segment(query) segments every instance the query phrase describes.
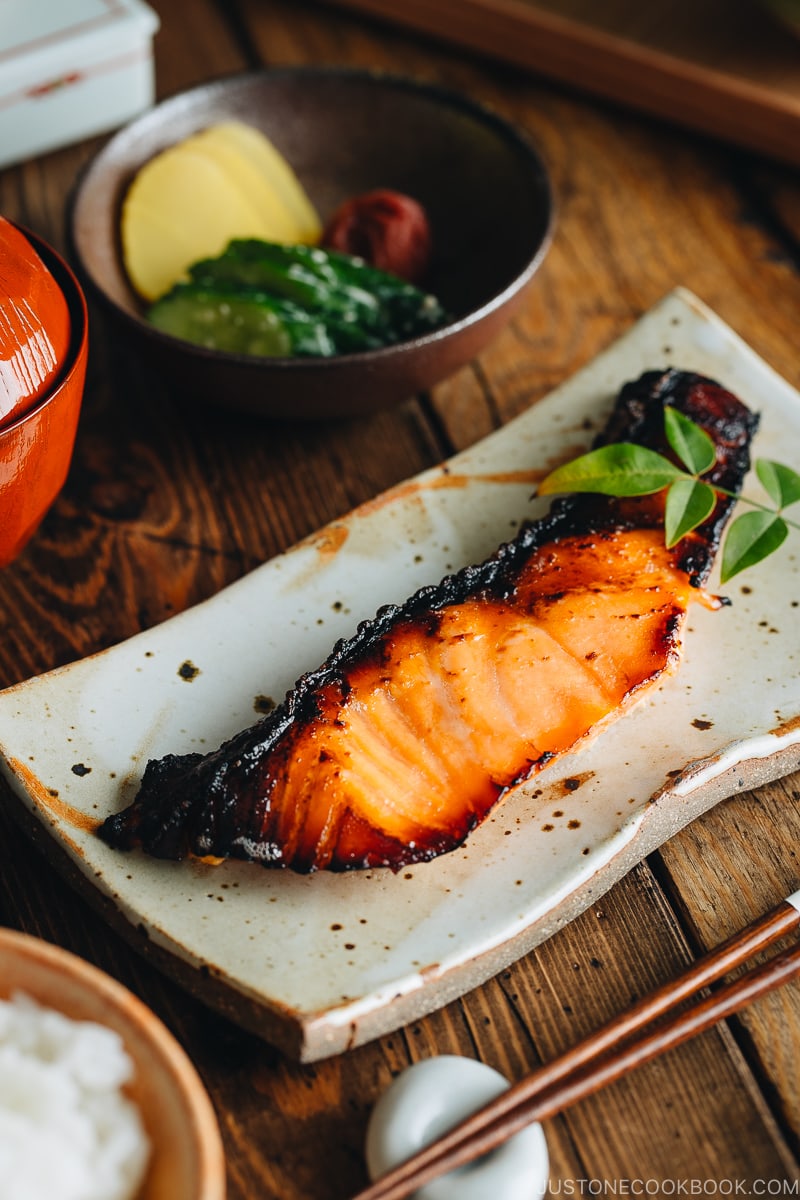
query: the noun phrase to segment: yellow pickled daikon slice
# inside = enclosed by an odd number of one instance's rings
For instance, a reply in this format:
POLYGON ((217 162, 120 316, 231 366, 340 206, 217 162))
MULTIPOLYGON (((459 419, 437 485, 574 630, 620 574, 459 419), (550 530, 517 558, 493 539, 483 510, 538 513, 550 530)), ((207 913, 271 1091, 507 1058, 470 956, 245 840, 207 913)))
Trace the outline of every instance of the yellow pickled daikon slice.
POLYGON ((308 241, 309 221, 298 217, 298 208, 293 199, 290 204, 258 164, 256 157, 238 145, 230 124, 211 126, 185 143, 198 153, 205 155, 226 173, 258 211, 270 232, 268 240, 288 244, 308 241))
POLYGON ((257 170, 265 181, 273 190, 294 217, 296 233, 293 239, 273 239, 314 244, 319 241, 322 231, 320 219, 313 205, 294 171, 285 158, 261 131, 240 121, 231 120, 212 126, 200 135, 209 145, 225 147, 226 152, 235 152, 257 170))
POLYGON ((125 265, 134 287, 148 300, 156 300, 184 276, 188 267, 199 259, 220 254, 233 237, 253 237, 269 240, 270 225, 236 181, 211 159, 196 152, 187 141, 170 148, 150 160, 137 174, 125 198, 122 211, 121 234, 125 265))

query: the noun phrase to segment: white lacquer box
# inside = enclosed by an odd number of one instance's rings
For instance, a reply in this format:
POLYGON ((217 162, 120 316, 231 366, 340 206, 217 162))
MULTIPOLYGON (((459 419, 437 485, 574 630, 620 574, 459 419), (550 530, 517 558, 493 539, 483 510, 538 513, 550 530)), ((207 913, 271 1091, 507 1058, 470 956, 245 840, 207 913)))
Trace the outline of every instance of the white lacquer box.
POLYGON ((25 160, 77 140, 115 128, 147 108, 154 100, 154 73, 152 41, 159 24, 157 15, 140 0, 0 0, 0 167, 25 160))

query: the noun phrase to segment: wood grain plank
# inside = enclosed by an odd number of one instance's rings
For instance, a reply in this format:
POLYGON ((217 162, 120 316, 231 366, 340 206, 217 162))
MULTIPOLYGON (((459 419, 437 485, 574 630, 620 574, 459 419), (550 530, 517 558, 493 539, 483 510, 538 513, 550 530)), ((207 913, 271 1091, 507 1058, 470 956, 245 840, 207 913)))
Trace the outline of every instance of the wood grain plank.
MULTIPOLYGON (((725 1028, 718 1028, 687 1046, 687 1068, 681 1069, 679 1049, 621 1081, 567 1115, 576 1141, 584 1150, 599 1178, 619 1178, 625 1161, 634 1161, 645 1179, 780 1179, 797 1169, 741 1057, 735 1053, 725 1028), (733 1144, 729 1131, 734 1127, 758 1128, 757 1145, 733 1144), (691 1112, 691 1138, 687 1138, 687 1112, 691 1112), (702 1168, 695 1139, 703 1145, 702 1168)), ((557 997, 570 994, 578 1000, 568 1001, 570 1041, 591 1030, 599 1018, 621 1010, 632 999, 674 975, 689 958, 688 948, 648 867, 644 864, 627 879, 626 886, 603 898, 594 910, 571 930, 572 961, 550 958, 557 946, 542 947, 543 970, 539 985, 557 997), (571 986, 567 972, 573 970, 571 986)), ((564 1047, 564 1025, 548 1034, 550 1054, 564 1047)))
POLYGON ((748 182, 754 204, 767 213, 772 221, 783 246, 783 258, 795 271, 800 263, 800 182, 796 174, 787 174, 775 169, 771 164, 763 163, 749 177, 748 182))
MULTIPOLYGON (((209 1012, 142 961, 128 954, 101 922, 53 875, 42 872, 36 850, 11 827, 3 842, 14 851, 0 881, 0 918, 65 945, 113 973, 147 1001, 190 1051, 220 1114, 230 1169, 230 1200, 256 1196, 338 1200, 364 1184, 363 1139, 371 1106, 397 1072, 411 1062, 442 1052, 481 1058, 513 1080, 561 1050, 630 1001, 631 997, 671 976, 690 956, 650 873, 644 865, 571 926, 485 986, 429 1018, 345 1056, 309 1066, 291 1064, 255 1038, 209 1012), (42 881, 35 906, 26 901, 26 880, 42 881)), ((658 1180, 790 1179, 796 1167, 735 1047, 724 1030, 718 1030, 654 1063, 546 1125, 554 1189, 560 1191, 586 1180, 615 1180, 633 1177, 658 1180), (748 1128, 748 1140, 731 1138, 731 1129, 748 1128), (687 1139, 687 1109, 692 1115, 687 1139)))
MULTIPOLYGON (((680 833, 659 852, 671 888, 675 889, 689 928, 699 947, 706 947, 727 937, 746 920, 764 911, 800 885, 800 773, 762 789, 731 798, 680 833)), ((769 1082, 783 1127, 793 1130, 796 1146, 800 1137, 800 1088, 796 1068, 796 1032, 800 1018, 800 987, 792 984, 741 1015, 738 1022, 745 1035, 743 1045, 760 1076, 769 1082)))
MULTIPOLYGON (((638 116, 604 104, 576 104, 574 98, 522 73, 453 55, 434 44, 416 47, 407 36, 400 36, 395 67, 464 90, 523 127, 540 150, 552 175, 557 214, 555 242, 531 289, 523 312, 481 357, 482 376, 491 380, 495 390, 490 400, 479 379, 463 374, 435 390, 446 414, 449 396, 456 395, 461 412, 467 395, 479 416, 475 432, 493 427, 492 403, 507 420, 586 362, 674 286, 683 285, 696 292, 796 386, 800 379, 794 347, 800 276, 786 257, 786 244, 769 213, 754 211, 750 195, 739 185, 758 169, 725 147, 663 127, 654 138, 652 124, 638 116), (769 323, 753 321, 751 314, 765 303, 770 296, 775 311, 769 323)), ((390 67, 380 25, 353 20, 343 19, 338 31, 339 62, 390 67)), ((241 6, 254 40, 275 63, 304 61, 300 47, 277 29, 282 6, 269 6, 269 21, 261 6, 250 2, 241 6)), ((455 446, 467 445, 473 435, 449 428, 455 446)))
MULTIPOLYGON (((672 134, 679 166, 667 165, 638 118, 624 118, 620 130, 618 114, 584 109, 576 116, 574 102, 516 78, 511 89, 492 72, 461 61, 454 65, 437 49, 418 52, 403 38, 396 57, 418 77, 454 80, 524 120, 557 165, 559 191, 570 203, 567 232, 554 247, 522 317, 482 357, 481 361, 435 391, 435 402, 452 445, 462 445, 525 406, 569 367, 587 359, 674 281, 674 274, 703 260, 711 221, 696 213, 696 197, 713 191, 707 208, 736 213, 739 199, 717 169, 726 161, 722 151, 705 172, 698 166, 699 150, 672 134), (652 246, 662 237, 665 211, 680 231, 660 279, 652 279, 652 246), (609 282, 586 286, 605 272, 609 282), (683 232, 688 223, 691 234, 688 246, 683 232), (569 128, 569 145, 565 147, 564 129, 569 128)), ((699 1062, 692 1052, 686 1074, 658 1063, 648 1092, 652 1106, 648 1119, 630 1118, 630 1106, 641 1112, 642 1098, 638 1085, 621 1126, 625 1131, 609 1151, 608 1131, 600 1144, 590 1136, 598 1115, 563 1136, 564 1180, 589 1169, 611 1177, 628 1152, 630 1137, 638 1138, 637 1149, 663 1178, 675 1167, 675 1135, 680 1129, 681 1097, 691 1093, 709 1119, 700 1140, 704 1155, 695 1143, 682 1147, 681 1170, 713 1178, 723 1169, 742 1171, 750 1178, 794 1169, 785 1148, 736 1048, 722 1033, 699 1062), (739 1115, 764 1138, 750 1163, 739 1145, 727 1144, 723 1114, 738 1109, 739 1115), (659 1122, 666 1075, 676 1118, 652 1156, 651 1127, 659 1122), (592 1149, 580 1164, 571 1149, 576 1140, 592 1149), (720 1107, 707 1108, 701 1100, 710 1083, 720 1107)), ((243 3, 241 13, 253 41, 272 62, 303 62, 307 51, 296 24, 278 19, 284 7, 243 3)), ((403 1036, 408 1060, 464 1044, 464 1031, 454 1032, 451 1008, 408 1029, 403 1036)), ((336 26, 338 61, 390 66, 382 41, 371 29, 351 20, 336 26)), ((507 1026, 508 1014, 485 1011, 492 984, 463 1001, 470 1041, 490 1062, 497 1057, 498 1037, 478 1039, 479 1032, 507 1026)), ((715 281, 728 269, 753 288, 749 258, 728 234, 720 235, 725 250, 713 254, 715 281)), ((564 980, 562 976, 550 997, 554 1019, 563 1021, 564 980)), ((616 938, 608 948, 609 961, 630 966, 616 938)), ((771 241, 762 229, 750 230, 765 248, 771 241)), ((396 1037, 391 1039, 394 1070, 398 1067, 396 1037)), ((528 1061, 535 1052, 528 1031, 526 1038, 528 1061)), ((596 1020, 598 1013, 594 994, 588 1007, 596 1020)), ((619 892, 627 896, 632 885, 626 880, 619 892)), ((307 7, 301 10, 300 23, 308 21, 307 7)), ((517 968, 527 976, 530 960, 517 968)), ((640 912, 640 895, 630 899, 640 912)), ((628 969, 625 979, 638 978, 628 969)))
MULTIPOLYGON (((800 379, 795 351, 800 282, 784 236, 763 205, 779 195, 793 196, 794 180, 777 169, 768 188, 746 158, 609 106, 586 102, 540 80, 319 4, 278 0, 216 5, 207 0, 152 0, 163 21, 156 43, 160 94, 257 62, 345 62, 400 70, 468 91, 524 126, 542 147, 553 174, 561 210, 556 242, 519 318, 480 359, 436 390, 428 407, 412 401, 373 420, 306 428, 266 426, 182 405, 116 338, 103 313, 93 310, 90 379, 74 465, 66 489, 25 556, 0 576, 0 684, 9 683, 113 642, 202 598, 333 517, 508 420, 606 345, 676 282, 693 287, 796 384, 800 379)), ((394 1074, 419 1057, 448 1051, 482 1058, 515 1079, 678 968, 696 946, 709 944, 774 901, 773 887, 793 879, 797 784, 790 780, 726 804, 679 836, 650 869, 644 864, 568 928, 488 984, 429 1018, 351 1054, 313 1066, 298 1067, 205 1008, 136 956, 47 868, 41 855, 0 813, 0 921, 48 937, 96 962, 143 996, 187 1047, 210 1091, 220 1117, 228 1158, 230 1199, 338 1200, 364 1183, 363 1134, 370 1107, 394 1074)), ((590 1180, 795 1178, 800 1112, 794 1069, 800 1036, 797 992, 788 990, 728 1030, 719 1029, 548 1124, 554 1191, 590 1180)), ((63 199, 96 140, 0 175, 0 208, 61 243, 63 199)))
MULTIPOLYGON (((414 400, 359 422, 332 420, 313 426, 290 423, 266 425, 242 414, 204 408, 159 380, 123 339, 106 311, 90 302, 90 362, 86 398, 70 473, 65 487, 33 542, 3 576, 0 586, 0 628, 10 632, 0 645, 0 685, 5 686, 115 643, 192 605, 368 498, 439 460, 443 451, 414 400)), ((252 65, 238 50, 236 38, 214 4, 165 6, 155 44, 160 96, 212 75, 252 65)), ((99 139, 49 156, 46 173, 38 161, 0 177, 0 202, 6 215, 28 225, 63 250, 64 198, 99 139)))

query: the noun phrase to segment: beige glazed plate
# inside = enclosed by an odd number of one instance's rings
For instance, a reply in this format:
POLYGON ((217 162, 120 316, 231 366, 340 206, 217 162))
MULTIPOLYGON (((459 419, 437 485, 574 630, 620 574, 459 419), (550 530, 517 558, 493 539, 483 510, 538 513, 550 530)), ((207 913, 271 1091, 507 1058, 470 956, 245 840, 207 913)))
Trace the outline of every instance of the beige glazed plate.
MULTIPOLYGON (((264 696, 279 701, 300 673, 323 662, 333 643, 379 607, 493 551, 522 519, 543 510, 530 500, 533 483, 552 462, 585 449, 622 383, 648 369, 672 365, 713 375, 763 415, 754 453, 790 463, 800 461, 800 397, 692 295, 673 292, 597 360, 521 417, 466 452, 363 506, 200 605, 114 648, 0 693, 0 765, 10 785, 5 801, 66 873, 86 889, 131 940, 200 995, 294 1055, 308 1060, 343 1051, 439 1006, 500 970, 595 900, 644 855, 717 800, 800 767, 800 677, 797 634, 800 575, 795 541, 726 589, 734 604, 713 614, 695 606, 686 640, 686 660, 676 676, 595 741, 514 794, 454 853, 394 875, 384 870, 304 877, 247 864, 168 863, 110 851, 93 833, 98 821, 131 801, 148 757, 208 749, 255 720, 264 696)), ((760 485, 752 474, 745 488, 758 497, 760 485)))
POLYGON ((221 1141, 214 1110, 201 1081, 185 1053, 158 1018, 127 989, 79 957, 39 939, 0 928, 0 998, 5 999, 20 991, 44 1007, 54 1009, 73 1020, 97 1022, 114 1030, 121 1038, 134 1066, 134 1078, 126 1090, 139 1109, 151 1148, 150 1164, 138 1200, 225 1200, 225 1166, 221 1141))

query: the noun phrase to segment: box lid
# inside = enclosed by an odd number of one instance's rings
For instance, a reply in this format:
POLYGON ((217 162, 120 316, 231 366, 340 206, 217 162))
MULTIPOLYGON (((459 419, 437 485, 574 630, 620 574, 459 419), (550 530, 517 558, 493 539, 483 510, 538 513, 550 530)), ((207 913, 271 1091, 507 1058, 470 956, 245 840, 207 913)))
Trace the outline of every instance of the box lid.
POLYGON ((0 0, 0 95, 17 86, 32 86, 55 70, 79 68, 86 58, 104 54, 113 49, 134 45, 152 36, 159 25, 158 16, 141 0, 61 0, 57 3, 37 3, 30 0, 0 0))

